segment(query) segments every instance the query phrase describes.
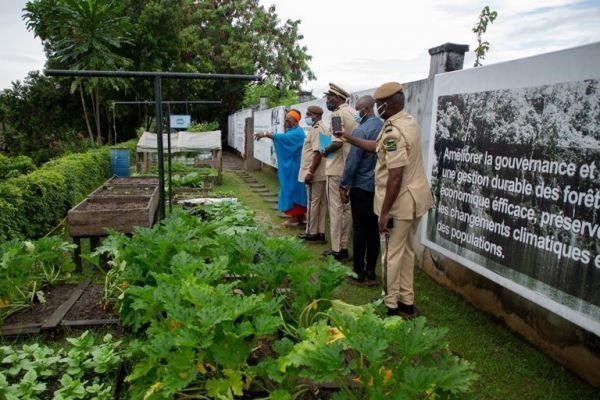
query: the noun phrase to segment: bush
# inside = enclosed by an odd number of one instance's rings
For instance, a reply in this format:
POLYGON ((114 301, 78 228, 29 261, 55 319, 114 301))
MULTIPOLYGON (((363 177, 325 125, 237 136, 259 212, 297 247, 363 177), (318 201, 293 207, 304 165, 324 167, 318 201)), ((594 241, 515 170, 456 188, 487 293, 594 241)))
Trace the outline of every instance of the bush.
POLYGON ((15 238, 35 238, 43 236, 62 219, 66 216, 68 210, 83 199, 110 176, 110 159, 108 146, 78 154, 71 154, 44 164, 41 168, 28 174, 8 179, 0 183, 0 242, 15 238))
POLYGON ((28 156, 24 156, 8 157, 0 154, 0 179, 4 179, 17 176, 23 174, 33 171, 36 167, 32 159, 28 156))

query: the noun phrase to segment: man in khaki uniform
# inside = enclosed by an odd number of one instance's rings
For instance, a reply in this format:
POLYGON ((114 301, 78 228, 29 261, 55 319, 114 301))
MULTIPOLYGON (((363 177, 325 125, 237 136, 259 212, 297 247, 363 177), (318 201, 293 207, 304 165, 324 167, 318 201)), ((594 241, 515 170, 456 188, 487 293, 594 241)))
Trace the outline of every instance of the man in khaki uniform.
MULTIPOLYGON (((346 159, 349 153, 350 145, 338 137, 332 137, 332 144, 322 150, 322 154, 326 159, 326 166, 325 173, 327 177, 327 197, 330 221, 331 250, 326 250, 323 255, 331 255, 336 259, 341 261, 349 258, 348 247, 348 241, 352 224, 350 203, 342 203, 339 189, 346 159)), ((332 118, 337 117, 341 118, 343 130, 351 132, 359 125, 354 119, 355 110, 345 102, 350 98, 348 92, 331 82, 326 93, 326 103, 328 110, 332 111, 332 118)))
POLYGON ((323 112, 322 108, 311 104, 307 109, 305 116, 305 122, 310 128, 303 145, 302 151, 301 166, 299 173, 298 180, 307 184, 308 206, 306 232, 298 236, 307 242, 326 243, 325 235, 326 203, 326 197, 325 190, 326 186, 325 167, 325 162, 322 162, 322 157, 319 146, 319 132, 327 133, 327 129, 323 125, 321 120, 323 112))
POLYGON ((388 315, 415 316, 413 281, 415 248, 417 231, 420 219, 432 205, 431 191, 425 174, 422 160, 420 127, 414 118, 404 110, 404 95, 402 85, 396 82, 389 82, 380 86, 373 95, 376 101, 377 113, 385 122, 375 142, 351 137, 347 132, 342 132, 341 137, 365 150, 378 153, 375 171, 375 189, 374 210, 379 218, 379 230, 382 235, 382 257, 384 288, 384 302, 388 309, 388 315))

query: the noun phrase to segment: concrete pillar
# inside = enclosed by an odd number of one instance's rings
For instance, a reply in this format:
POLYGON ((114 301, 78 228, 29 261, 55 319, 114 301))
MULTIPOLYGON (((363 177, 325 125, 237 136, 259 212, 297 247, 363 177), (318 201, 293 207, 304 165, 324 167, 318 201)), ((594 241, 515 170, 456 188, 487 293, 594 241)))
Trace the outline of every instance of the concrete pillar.
POLYGON ((263 110, 267 109, 268 98, 266 97, 260 97, 259 101, 259 105, 258 110, 263 110))
POLYGON ((438 73, 459 70, 463 68, 464 58, 465 53, 469 51, 469 45, 462 45, 451 43, 446 43, 428 50, 431 57, 430 63, 429 78, 433 78, 438 73))

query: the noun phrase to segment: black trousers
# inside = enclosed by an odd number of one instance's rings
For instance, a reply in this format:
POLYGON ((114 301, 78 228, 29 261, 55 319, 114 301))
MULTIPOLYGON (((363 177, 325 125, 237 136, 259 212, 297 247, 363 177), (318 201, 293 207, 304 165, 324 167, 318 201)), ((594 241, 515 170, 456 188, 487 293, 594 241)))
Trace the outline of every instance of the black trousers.
POLYGON ((350 194, 351 208, 353 223, 353 268, 359 277, 368 276, 373 276, 375 273, 375 268, 379 257, 380 241, 378 226, 378 217, 373 211, 374 192, 370 192, 359 188, 350 188, 350 194))

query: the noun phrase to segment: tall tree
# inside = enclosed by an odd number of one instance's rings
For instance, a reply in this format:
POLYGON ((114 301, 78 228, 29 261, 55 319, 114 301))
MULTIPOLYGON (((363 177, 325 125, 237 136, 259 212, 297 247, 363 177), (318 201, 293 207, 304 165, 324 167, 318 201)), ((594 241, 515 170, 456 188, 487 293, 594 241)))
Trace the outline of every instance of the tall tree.
MULTIPOLYGON (((284 93, 297 90, 305 79, 315 79, 308 65, 311 58, 307 53, 307 48, 298 44, 303 37, 299 32, 300 21, 280 21, 274 7, 265 8, 256 0, 227 1, 223 0, 153 0, 145 2, 138 0, 129 0, 127 9, 135 26, 133 57, 137 69, 170 70, 176 71, 247 74, 257 74, 268 78, 267 83, 284 93)), ((249 86, 241 81, 164 81, 163 93, 165 98, 222 100, 218 108, 205 106, 196 119, 209 120, 217 119, 225 127, 227 115, 242 106, 245 92, 249 86)), ((136 85, 140 97, 151 97, 151 87, 143 82, 136 85)))
MULTIPOLYGON (((123 17, 123 4, 115 0, 32 0, 26 4, 24 17, 30 30, 42 39, 48 58, 48 65, 72 69, 91 70, 116 70, 126 68, 131 64, 131 60, 120 54, 122 46, 129 43, 130 24, 127 17, 123 17)), ((102 98, 101 93, 103 89, 110 88, 117 89, 126 87, 126 81, 117 79, 104 79, 92 78, 88 80, 76 79, 71 87, 71 91, 79 90, 84 115, 90 138, 92 134, 84 92, 90 96, 96 132, 96 141, 102 142, 101 116, 102 98)))

